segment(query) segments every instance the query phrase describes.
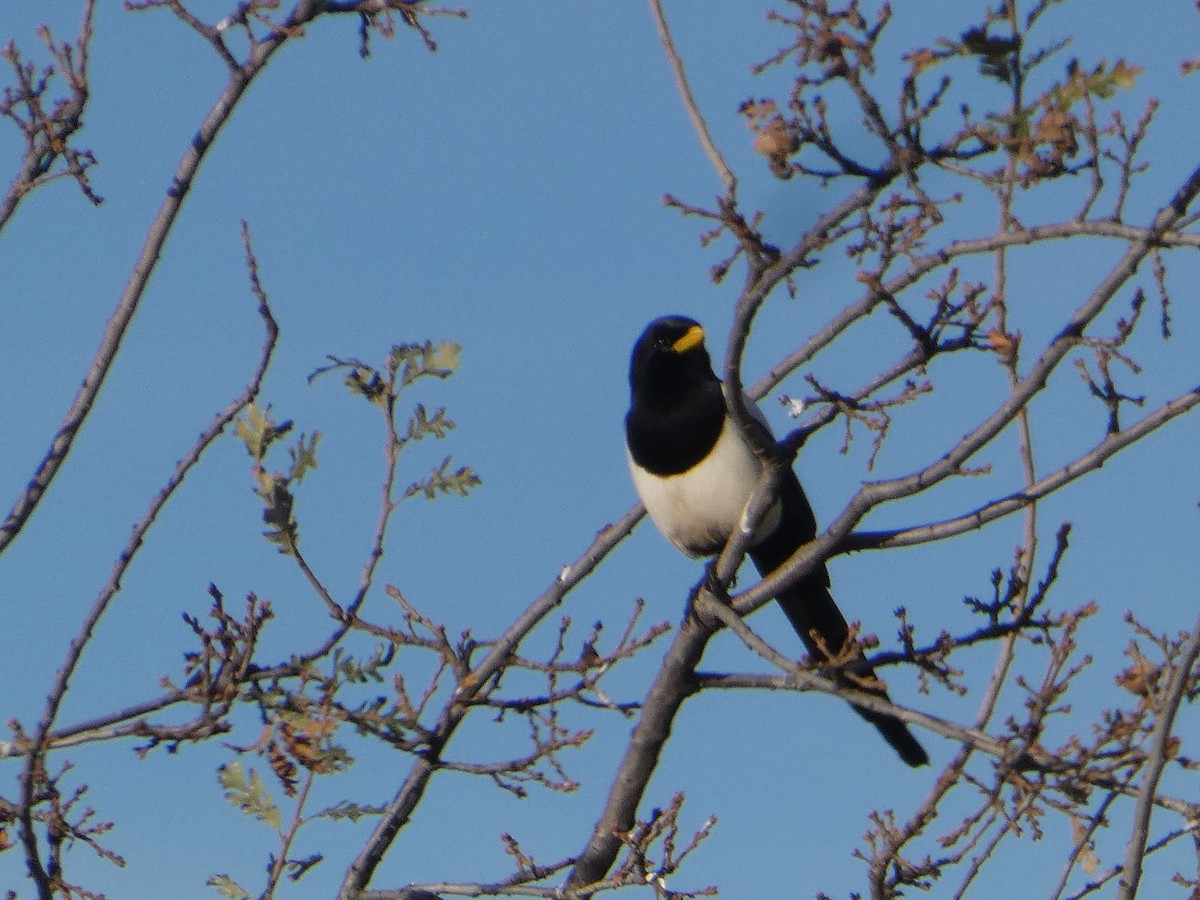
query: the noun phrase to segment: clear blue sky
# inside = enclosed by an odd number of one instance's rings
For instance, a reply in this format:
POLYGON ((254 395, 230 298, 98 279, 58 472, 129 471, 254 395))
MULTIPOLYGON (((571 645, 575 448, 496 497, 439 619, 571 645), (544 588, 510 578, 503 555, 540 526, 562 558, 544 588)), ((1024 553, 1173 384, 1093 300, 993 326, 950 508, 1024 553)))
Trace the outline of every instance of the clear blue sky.
MULTIPOLYGON (((262 339, 246 277, 237 222, 248 220, 282 337, 263 397, 302 431, 322 430, 321 466, 301 489, 298 508, 308 559, 338 592, 356 585, 376 512, 382 443, 371 412, 329 379, 308 387, 304 377, 331 353, 378 361, 392 343, 451 337, 464 345, 462 371, 413 398, 448 408, 460 427, 444 445, 416 447, 401 478, 416 479, 446 452, 477 469, 485 485, 467 501, 414 502, 399 513, 381 576, 454 631, 469 626, 482 638, 504 626, 634 500, 621 445, 628 351, 643 324, 663 312, 685 312, 705 322, 719 351, 739 279, 714 287, 707 272, 723 250, 698 245, 704 223, 663 207, 664 192, 704 206, 721 189, 687 122, 645 4, 471 3, 469 21, 433 20, 441 51, 431 56, 407 30, 360 61, 353 17, 323 20, 281 53, 247 98, 203 168, 109 381, 72 457, 33 521, 0 561, 2 715, 33 725, 63 651, 147 502, 194 437, 244 386, 262 339)), ((0 241, 0 326, 5 354, 0 403, 0 501, 8 505, 32 472, 78 385, 179 157, 224 81, 212 50, 165 11, 132 15, 109 1, 99 11, 93 55, 93 99, 81 141, 100 159, 92 179, 105 204, 93 210, 66 181, 32 196, 0 241)), ((727 898, 845 896, 862 886, 862 864, 850 857, 874 807, 908 810, 927 792, 932 770, 910 772, 842 705, 825 697, 742 694, 703 697, 687 706, 647 799, 647 809, 686 789, 685 823, 721 822, 675 887, 720 883, 727 898)), ((307 646, 326 618, 292 564, 264 541, 244 449, 225 438, 168 506, 83 662, 61 720, 68 723, 154 694, 160 675, 178 676, 190 637, 179 613, 205 614, 211 581, 235 604, 251 590, 276 606, 265 657, 307 646)), ((1064 518, 1077 524, 1056 607, 1097 599, 1103 611, 1083 632, 1097 658, 1075 727, 1103 703, 1125 643, 1124 610, 1166 631, 1190 626, 1197 603, 1197 422, 1184 421, 1042 507, 1044 542, 1064 518)), ((216 896, 203 882, 219 871, 257 888, 272 835, 225 804, 214 771, 232 753, 216 742, 138 761, 127 748, 67 751, 95 807, 119 826, 105 841, 131 863, 123 872, 75 851, 69 860, 80 882, 122 900, 216 896)), ((610 716, 587 748, 566 758, 581 792, 516 801, 481 780, 443 776, 379 873, 376 888, 430 879, 499 879, 510 870, 497 834, 506 830, 546 862, 580 850, 630 726, 610 716)), ((747 97, 782 93, 789 69, 756 79, 748 69, 787 39, 754 5, 698 0, 667 5, 699 101, 742 182, 744 208, 765 210, 765 235, 785 244, 830 198, 811 185, 775 181, 752 151, 736 106, 747 97)), ((1068 5, 1049 16, 1046 38, 1077 37, 1067 55, 1145 65, 1136 90, 1119 104, 1132 119, 1150 95, 1163 100, 1135 210, 1165 200, 1196 163, 1197 80, 1178 77, 1178 63, 1200 51, 1200 20, 1189 2, 1143 6, 1095 0, 1068 5)), ((988 593, 990 570, 1009 567, 1021 530, 1015 518, 948 544, 836 560, 834 591, 849 616, 891 641, 893 607, 905 604, 925 636, 964 624, 960 598, 988 593)), ((903 473, 947 449, 980 412, 971 402, 1003 390, 1002 370, 980 366, 973 381, 941 384, 940 400, 903 421, 871 474, 866 439, 841 456, 834 428, 809 443, 798 467, 821 520, 828 521, 864 479, 903 473)), ((577 644, 597 618, 618 634, 634 598, 647 598, 647 621, 676 621, 700 569, 643 525, 569 601, 577 644)), ((836 259, 799 277, 799 299, 772 297, 746 358, 748 383, 859 293, 852 268, 836 259)), ((1112 245, 1030 255, 1017 278, 1019 325, 1033 340, 1117 252, 1112 245)), ((1162 358, 1135 387, 1154 401, 1196 384, 1195 269, 1174 274, 1176 339, 1164 349, 1144 327, 1135 350, 1162 358)), ((1099 405, 1072 412, 1070 373, 1062 390, 1037 401, 1039 465, 1047 472, 1103 431, 1099 405)), ((997 474, 873 516, 866 528, 938 519, 1014 489, 1010 443, 989 455, 997 474)), ((905 51, 963 31, 977 3, 925 0, 920 16, 897 19, 880 62, 883 78, 905 51)), ((385 802, 408 765, 405 756, 364 749, 357 765, 317 801, 385 802)), ((10 0, 0 11, 0 38, 34 51, 40 21, 73 38, 78 5, 60 0, 10 0)), ((291 896, 330 896, 363 826, 314 831, 295 851, 328 856, 291 896)), ((866 380, 882 357, 869 332, 811 370, 850 387, 866 380)), ((1030 880, 1054 878, 1069 832, 1056 820, 1045 841, 1020 847, 1030 880)), ((519 747, 519 724, 497 736, 480 722, 453 742, 451 756, 488 762, 498 745, 519 747)), ((941 716, 967 716, 972 705, 940 693, 921 698, 909 672, 892 673, 893 695, 941 716)), ((662 650, 653 650, 613 678, 610 694, 640 700, 662 650)), ((758 671, 760 664, 724 635, 705 667, 758 671)), ((0 886, 25 890, 19 850, 0 855, 0 886)), ((754 624, 787 649, 794 640, 773 608, 754 624)), ((19 149, 12 127, 0 129, 0 174, 14 170, 19 149)), ((217 20, 231 2, 196 0, 195 13, 217 20)), ((232 742, 252 743, 258 725, 248 716, 232 742)), ((1193 709, 1184 710, 1180 733, 1200 738, 1193 709)), ((967 679, 978 684, 992 669, 985 652, 967 679)), ((1055 218, 1059 208, 1027 208, 1030 222, 1055 218)), ((1117 828, 1101 846, 1119 855, 1125 833, 1117 828)), ((930 736, 935 764, 954 750, 930 736)), ((778 429, 788 427, 776 403, 765 404, 778 429)))

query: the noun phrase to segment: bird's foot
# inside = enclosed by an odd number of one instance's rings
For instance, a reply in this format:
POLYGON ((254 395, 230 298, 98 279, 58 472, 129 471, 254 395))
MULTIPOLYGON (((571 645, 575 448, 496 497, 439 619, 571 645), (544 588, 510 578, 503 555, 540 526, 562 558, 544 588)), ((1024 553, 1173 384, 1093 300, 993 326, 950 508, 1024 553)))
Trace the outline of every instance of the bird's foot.
POLYGON ((728 602, 730 589, 736 584, 736 576, 730 577, 727 582, 721 578, 717 571, 717 559, 712 559, 705 565, 705 574, 698 588, 705 590, 723 601, 728 602))
POLYGON ((686 618, 694 621, 706 627, 713 627, 717 624, 715 619, 710 615, 705 615, 700 612, 700 598, 702 594, 706 594, 724 604, 729 604, 729 584, 724 583, 717 573, 715 560, 706 564, 704 577, 695 586, 689 594, 686 610, 686 618))

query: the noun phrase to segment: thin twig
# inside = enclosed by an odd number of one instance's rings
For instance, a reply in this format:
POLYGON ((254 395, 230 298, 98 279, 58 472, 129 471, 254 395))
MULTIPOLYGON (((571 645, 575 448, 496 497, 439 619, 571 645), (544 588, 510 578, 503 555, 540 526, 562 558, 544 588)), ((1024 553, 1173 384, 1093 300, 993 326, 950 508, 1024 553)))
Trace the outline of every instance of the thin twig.
POLYGON ((505 667, 511 655, 530 632, 561 603, 567 594, 592 572, 614 547, 627 536, 645 514, 640 504, 630 509, 621 519, 601 530, 588 548, 570 565, 564 567, 552 584, 526 608, 508 629, 491 647, 487 655, 458 686, 452 699, 443 710, 431 734, 429 751, 416 761, 360 852, 347 868, 338 896, 340 900, 353 900, 365 889, 386 852, 420 803, 438 766, 438 754, 465 718, 469 701, 505 667))
POLYGON ((726 198, 732 199, 737 190, 737 180, 712 138, 705 120, 692 93, 682 60, 677 51, 666 19, 661 0, 648 0, 667 59, 672 69, 677 89, 703 149, 724 185, 726 198))
POLYGON ((978 530, 984 525, 1018 511, 1102 466, 1116 454, 1177 418, 1200 406, 1200 386, 1167 402, 1135 423, 1119 432, 1106 434, 1103 440, 1067 464, 1020 491, 990 502, 970 512, 937 522, 886 531, 855 532, 848 536, 838 549, 841 553, 864 550, 915 546, 978 530))
MULTIPOLYGON (((258 394, 273 353, 279 332, 265 295, 257 285, 257 277, 253 274, 254 291, 266 334, 256 370, 241 395, 218 414, 176 466, 165 484, 151 501, 145 513, 134 527, 108 578, 71 642, 63 663, 57 673, 42 715, 30 744, 22 777, 21 822, 20 831, 32 875, 41 888, 50 886, 49 877, 42 863, 33 821, 39 770, 42 766, 53 726, 83 652, 100 621, 121 589, 121 582, 144 542, 146 535, 166 504, 207 450, 226 428, 258 394)), ((243 231, 251 273, 257 272, 248 231, 243 231)))
POLYGON ((319 3, 302 2, 279 28, 255 45, 251 58, 242 66, 229 74, 229 79, 180 160, 165 196, 145 238, 141 252, 107 325, 88 370, 46 453, 0 527, 0 554, 15 539, 35 510, 69 454, 75 439, 92 409, 163 252, 164 246, 205 157, 248 88, 278 50, 309 21, 322 12, 319 3))

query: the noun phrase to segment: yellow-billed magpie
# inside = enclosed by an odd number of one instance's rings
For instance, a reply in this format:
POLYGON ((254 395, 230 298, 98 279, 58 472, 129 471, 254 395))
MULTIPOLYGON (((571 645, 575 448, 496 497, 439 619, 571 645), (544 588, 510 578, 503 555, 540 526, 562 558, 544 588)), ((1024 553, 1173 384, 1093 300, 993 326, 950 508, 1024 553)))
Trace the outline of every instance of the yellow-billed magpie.
MULTIPOLYGON (((728 412, 725 388, 712 369, 701 326, 689 317, 669 316, 652 321, 635 344, 630 367, 631 404, 626 419, 626 447, 634 485, 656 527, 676 546, 695 558, 719 552, 739 524, 762 467, 728 412)), ((848 624, 829 593, 829 576, 823 563, 801 582, 783 591, 776 599, 813 657, 821 662, 845 655, 850 637, 848 624)), ((777 497, 751 536, 748 553, 762 576, 775 571, 802 545, 816 538, 815 517, 795 473, 789 467, 780 479, 777 497)), ((901 720, 855 705, 854 709, 877 729, 908 765, 919 766, 930 762, 925 751, 901 720)), ((852 685, 884 698, 888 695, 860 652, 848 668, 857 676, 852 685)), ((749 403, 764 440, 775 442, 759 409, 749 403)))

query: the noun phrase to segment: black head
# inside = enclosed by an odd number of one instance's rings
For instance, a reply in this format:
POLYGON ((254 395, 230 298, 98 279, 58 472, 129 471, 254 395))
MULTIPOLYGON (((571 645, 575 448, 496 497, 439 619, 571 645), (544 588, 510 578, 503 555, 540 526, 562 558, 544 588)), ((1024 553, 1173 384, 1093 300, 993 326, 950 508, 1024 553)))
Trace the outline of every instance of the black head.
POLYGON ((672 390, 717 381, 704 341, 704 332, 699 323, 688 317, 675 315, 658 318, 649 324, 638 339, 633 350, 630 369, 630 384, 634 395, 649 391, 672 390))
POLYGON ((714 372, 705 346, 703 328, 691 318, 669 315, 651 322, 636 342, 632 355, 630 372, 631 404, 626 419, 627 445, 634 463, 654 474, 666 477, 686 471, 707 455, 715 444, 724 426, 725 408, 721 384, 714 372))

